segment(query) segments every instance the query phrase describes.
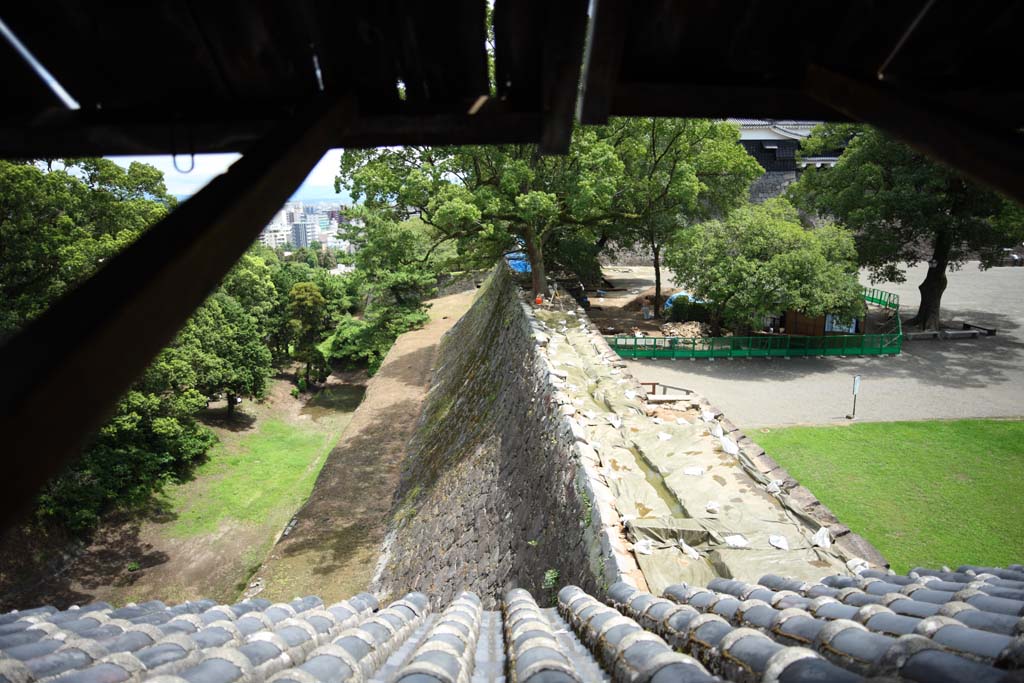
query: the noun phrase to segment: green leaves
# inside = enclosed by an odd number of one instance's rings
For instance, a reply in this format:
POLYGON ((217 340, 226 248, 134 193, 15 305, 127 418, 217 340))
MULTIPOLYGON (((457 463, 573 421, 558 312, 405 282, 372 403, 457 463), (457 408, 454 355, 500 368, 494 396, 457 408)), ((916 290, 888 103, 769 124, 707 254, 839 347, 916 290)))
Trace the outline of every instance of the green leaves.
POLYGON ((833 217, 856 233, 860 263, 870 268, 874 279, 902 279, 904 264, 909 265, 936 256, 943 265, 961 263, 967 258, 981 256, 984 266, 999 257, 998 247, 1007 246, 1020 236, 1020 226, 1016 234, 998 219, 1015 205, 993 192, 978 186, 873 128, 849 124, 826 124, 818 127, 801 145, 804 156, 843 149, 836 166, 830 169, 808 169, 789 192, 792 201, 804 210, 833 217), (949 236, 949 248, 942 254, 933 254, 940 233, 949 236))
POLYGON ((725 219, 711 221, 680 231, 666 252, 665 260, 675 274, 677 283, 697 298, 708 302, 712 326, 718 328, 723 322, 737 327, 756 326, 764 316, 792 309, 810 316, 833 314, 849 320, 863 312, 852 234, 833 225, 806 231, 800 224, 795 210, 786 200, 778 199, 734 210, 725 219))

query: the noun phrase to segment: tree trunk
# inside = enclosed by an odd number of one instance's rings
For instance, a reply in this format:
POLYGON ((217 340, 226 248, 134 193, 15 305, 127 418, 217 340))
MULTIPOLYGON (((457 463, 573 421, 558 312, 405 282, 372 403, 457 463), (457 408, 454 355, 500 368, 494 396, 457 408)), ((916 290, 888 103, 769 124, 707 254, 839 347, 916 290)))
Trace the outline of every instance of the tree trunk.
POLYGON ((718 337, 722 336, 722 317, 719 311, 711 310, 708 315, 708 324, 710 328, 711 337, 718 337))
POLYGON ((308 390, 310 383, 310 377, 311 363, 307 361, 305 368, 305 379, 307 390, 308 390))
POLYGON ((661 276, 660 267, 660 248, 652 244, 653 263, 655 275, 654 315, 658 318, 663 317, 662 304, 661 276))
POLYGON ((228 420, 231 420, 233 416, 236 396, 232 393, 227 393, 227 416, 228 420))
POLYGON ((528 225, 525 230, 524 234, 525 244, 531 267, 531 273, 532 287, 534 296, 541 295, 548 296, 548 291, 547 287, 543 256, 543 247, 541 241, 537 236, 533 227, 528 225))
POLYGON ((925 280, 919 286, 921 297, 919 309, 915 317, 908 321, 908 325, 918 327, 922 330, 939 330, 941 325, 940 313, 942 296, 948 284, 946 275, 952 243, 948 233, 944 231, 936 235, 933 254, 925 280))

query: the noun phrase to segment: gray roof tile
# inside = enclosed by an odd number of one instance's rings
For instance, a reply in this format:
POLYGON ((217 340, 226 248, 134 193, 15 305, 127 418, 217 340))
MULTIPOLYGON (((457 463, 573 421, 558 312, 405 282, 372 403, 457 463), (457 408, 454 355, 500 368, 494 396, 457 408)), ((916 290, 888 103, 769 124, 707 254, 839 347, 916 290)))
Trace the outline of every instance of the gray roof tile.
POLYGON ((966 565, 954 571, 916 569, 904 576, 869 570, 852 577, 830 576, 813 583, 766 574, 757 585, 729 579, 713 579, 706 588, 677 585, 656 596, 619 582, 608 589, 607 604, 571 585, 559 593, 557 610, 542 608, 526 590, 512 590, 504 596, 501 613, 482 610, 480 597, 465 592, 435 614, 426 595, 412 593, 382 609, 375 597, 364 593, 328 607, 312 595, 283 604, 251 599, 231 606, 200 601, 171 606, 155 601, 115 608, 103 603, 60 611, 49 607, 0 615, 0 683, 227 683, 381 681, 412 683, 515 681, 522 683, 573 683, 585 681, 777 681, 781 683, 859 680, 863 677, 900 677, 907 680, 984 682, 1015 679, 1024 663, 1024 640, 1020 634, 1024 568, 1018 565, 1005 569, 966 565))

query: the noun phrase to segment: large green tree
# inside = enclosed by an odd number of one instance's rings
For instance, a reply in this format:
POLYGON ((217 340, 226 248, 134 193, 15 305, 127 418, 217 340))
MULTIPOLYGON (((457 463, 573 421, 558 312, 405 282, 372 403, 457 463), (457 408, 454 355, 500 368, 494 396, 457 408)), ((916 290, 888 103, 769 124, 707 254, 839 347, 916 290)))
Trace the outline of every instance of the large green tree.
POLYGON ((667 248, 665 260, 675 275, 676 282, 697 298, 706 301, 713 336, 721 335, 723 323, 736 328, 756 327, 765 316, 792 309, 810 316, 832 314, 848 320, 863 313, 862 290, 858 282, 856 252, 852 236, 848 231, 831 224, 809 230, 801 225, 797 211, 785 199, 774 199, 759 205, 748 205, 733 211, 725 217, 680 230, 667 248))
POLYGON ((293 356, 305 365, 305 381, 308 386, 312 367, 319 364, 323 357, 318 347, 329 329, 329 318, 326 299, 317 285, 313 282, 297 282, 291 289, 289 295, 289 323, 292 329, 294 348, 293 356))
POLYGON ((279 299, 278 292, 273 279, 273 268, 276 264, 276 258, 271 251, 255 250, 244 255, 238 263, 228 274, 222 284, 221 289, 236 300, 255 320, 260 340, 269 337, 276 305, 279 299))
POLYGON ((428 320, 424 299, 436 290, 437 275, 430 259, 423 256, 431 247, 428 236, 417 219, 396 223, 385 215, 363 208, 352 211, 353 221, 343 227, 339 234, 356 247, 354 254, 343 256, 343 261, 355 267, 353 279, 360 293, 362 317, 347 315, 338 320, 331 337, 321 347, 331 361, 351 367, 365 364, 371 374, 375 373, 392 344, 399 334, 422 325, 428 320))
POLYGON ((905 281, 906 267, 925 260, 929 265, 926 277, 919 286, 921 301, 917 314, 907 323, 925 329, 939 329, 942 296, 947 286, 947 270, 961 267, 967 259, 978 258, 983 269, 1002 259, 1002 248, 1021 240, 1024 222, 1020 207, 931 160, 876 129, 864 125, 830 124, 817 127, 801 147, 804 154, 812 155, 825 150, 844 149, 834 169, 809 169, 789 191, 793 202, 807 211, 835 218, 855 232, 860 263, 869 269, 873 281, 905 281))
POLYGON ((624 172, 613 203, 625 230, 619 240, 639 244, 650 250, 655 271, 655 311, 661 316, 661 257, 665 244, 679 227, 722 215, 745 203, 751 182, 764 171, 739 143, 739 131, 735 124, 699 119, 637 118, 618 118, 611 121, 601 136, 610 142, 624 165, 624 172))
POLYGON ((52 301, 93 272, 106 260, 129 244, 149 225, 163 217, 174 204, 174 199, 167 194, 160 172, 146 164, 132 163, 127 170, 106 159, 84 159, 52 164, 50 170, 30 163, 0 162, 0 298, 0 339, 8 336, 44 310, 52 301))
MULTIPOLYGON (((264 390, 270 356, 263 339, 274 312, 276 288, 266 258, 274 259, 272 252, 256 250, 246 256, 118 402, 111 418, 87 440, 78 459, 48 484, 39 499, 38 513, 77 532, 89 529, 110 506, 140 503, 165 482, 183 474, 211 445, 215 437, 194 419, 212 396, 259 396, 264 390)), ((145 164, 134 163, 125 169, 105 159, 74 159, 44 164, 0 162, 0 338, 14 333, 49 306, 57 298, 84 280, 174 207, 175 200, 167 194, 160 171, 145 164)), ((76 401, 72 391, 61 400, 76 401)))
MULTIPOLYGON (((174 206, 174 199, 167 194, 160 171, 136 162, 126 169, 104 159, 81 159, 41 165, 0 161, 0 316, 0 335, 12 335, 60 296, 100 268, 105 261, 126 246, 174 206)), ((161 353, 119 401, 112 418, 87 440, 80 458, 49 483, 39 499, 38 513, 78 532, 89 528, 109 506, 141 501, 168 479, 183 472, 191 462, 206 452, 214 437, 194 421, 194 414, 205 406, 206 398, 198 388, 201 378, 195 365, 183 360, 181 338, 161 353)), ((75 401, 71 394, 63 400, 75 401)))
POLYGON ((597 129, 577 127, 567 156, 541 156, 536 145, 476 146, 445 148, 406 147, 371 150, 345 150, 336 187, 345 187, 354 200, 362 200, 365 206, 397 223, 414 215, 437 231, 436 245, 456 240, 464 252, 491 260, 506 252, 525 250, 530 258, 534 291, 547 292, 545 253, 548 244, 578 230, 590 228, 613 217, 613 199, 623 180, 624 166, 610 142, 600 136, 597 129))
POLYGON ((232 416, 237 397, 243 397, 262 398, 266 385, 266 380, 271 370, 271 354, 263 340, 257 320, 233 297, 223 291, 218 291, 195 312, 167 353, 193 366, 196 370, 194 387, 208 398, 226 397, 228 418, 232 416))

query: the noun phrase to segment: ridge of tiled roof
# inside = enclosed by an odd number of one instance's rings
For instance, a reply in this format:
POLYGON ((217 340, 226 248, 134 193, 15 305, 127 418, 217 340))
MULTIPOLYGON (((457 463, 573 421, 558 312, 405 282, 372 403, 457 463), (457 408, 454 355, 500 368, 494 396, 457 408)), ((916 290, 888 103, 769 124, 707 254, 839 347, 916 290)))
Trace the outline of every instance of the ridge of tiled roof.
POLYGON ((798 128, 801 129, 808 129, 823 122, 821 121, 782 120, 762 119, 729 118, 728 121, 751 127, 778 127, 790 129, 798 128))
POLYGON ((955 571, 915 569, 904 576, 868 569, 855 576, 827 576, 814 584, 767 574, 756 585, 719 577, 703 588, 674 584, 658 597, 621 582, 609 588, 607 604, 571 585, 558 592, 557 608, 541 608, 529 592, 516 588, 505 594, 501 611, 484 611, 476 594, 462 593, 437 615, 425 594, 411 593, 381 609, 375 596, 364 593, 327 607, 314 595, 275 605, 256 598, 228 606, 202 600, 169 607, 159 600, 115 609, 105 602, 61 611, 46 606, 0 615, 0 683, 302 683, 355 681, 421 683, 490 682, 569 683, 588 681, 723 681, 779 683, 873 679, 984 683, 1021 680, 1024 653, 1024 565, 999 568, 964 565, 955 571))

